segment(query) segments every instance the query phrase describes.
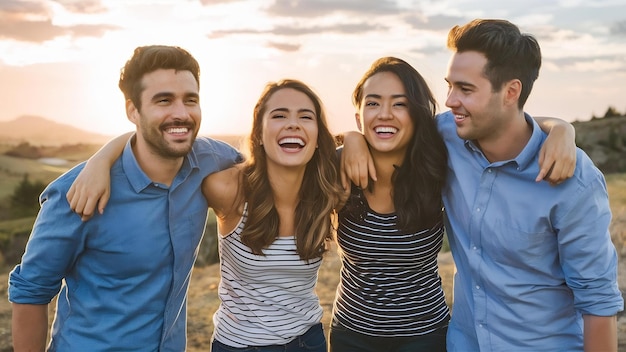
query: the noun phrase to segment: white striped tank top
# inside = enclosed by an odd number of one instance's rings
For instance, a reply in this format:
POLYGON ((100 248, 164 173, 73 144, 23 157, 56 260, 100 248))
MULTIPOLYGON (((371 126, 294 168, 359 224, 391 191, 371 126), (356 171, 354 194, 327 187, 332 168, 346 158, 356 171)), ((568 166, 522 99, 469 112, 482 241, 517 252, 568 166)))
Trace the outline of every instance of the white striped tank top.
POLYGON ((249 248, 241 242, 240 235, 247 219, 247 203, 242 218, 234 231, 224 236, 219 235, 219 245, 221 276, 218 293, 222 303, 213 317, 214 325, 214 338, 221 343, 238 348, 279 344, 285 344, 304 333, 312 326, 321 321, 323 311, 315 291, 318 272, 322 258, 317 258, 308 262, 301 260, 297 253, 294 237, 279 237, 267 248, 262 251, 266 256, 254 255, 249 248))
POLYGON ((386 214, 379 214, 370 209, 362 193, 350 196, 360 198, 361 209, 357 211, 344 209, 339 213, 339 223, 337 237, 342 262, 341 277, 333 310, 333 323, 339 323, 346 328, 362 334, 381 337, 395 337, 424 335, 446 325, 449 320, 449 312, 445 299, 437 264, 437 255, 441 248, 443 239, 443 226, 441 221, 431 228, 412 233, 397 230, 396 222, 397 218, 396 213, 386 214))

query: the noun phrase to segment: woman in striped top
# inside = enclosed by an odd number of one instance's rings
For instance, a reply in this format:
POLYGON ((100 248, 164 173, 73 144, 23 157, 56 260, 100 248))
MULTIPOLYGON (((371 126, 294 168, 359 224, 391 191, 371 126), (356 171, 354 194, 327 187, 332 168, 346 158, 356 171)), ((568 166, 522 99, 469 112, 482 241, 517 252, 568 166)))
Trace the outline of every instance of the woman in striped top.
POLYGON ((299 81, 285 80, 267 86, 254 109, 253 126, 248 142, 250 155, 244 164, 207 176, 201 189, 217 216, 220 256, 221 280, 219 288, 220 306, 214 316, 215 327, 212 351, 236 351, 240 350, 269 351, 326 351, 326 342, 320 321, 323 311, 314 289, 321 260, 332 234, 331 214, 338 205, 341 193, 339 185, 334 139, 328 129, 321 101, 311 89, 299 81))
POLYGON ((356 86, 353 95, 357 125, 368 144, 376 170, 377 180, 364 190, 354 186, 347 204, 339 213, 337 236, 342 262, 341 277, 334 306, 330 338, 330 349, 335 352, 358 351, 446 351, 445 340, 449 315, 437 266, 437 255, 442 246, 443 234, 441 190, 446 179, 447 153, 434 121, 436 102, 425 81, 417 71, 402 59, 386 57, 375 61, 356 86))

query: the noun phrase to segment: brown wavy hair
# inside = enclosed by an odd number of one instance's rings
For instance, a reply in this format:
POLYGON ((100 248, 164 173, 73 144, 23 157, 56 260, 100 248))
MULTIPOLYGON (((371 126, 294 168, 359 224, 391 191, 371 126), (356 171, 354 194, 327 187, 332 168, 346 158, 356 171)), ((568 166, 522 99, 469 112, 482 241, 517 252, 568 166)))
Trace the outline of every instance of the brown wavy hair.
POLYGON ((318 130, 317 148, 311 160, 307 163, 304 178, 299 193, 299 200, 295 213, 295 238, 297 251, 301 259, 308 260, 321 257, 327 249, 327 242, 333 238, 333 223, 334 209, 338 206, 341 194, 339 183, 339 173, 335 141, 327 125, 326 116, 321 100, 313 90, 301 81, 290 79, 285 79, 267 84, 254 109, 252 130, 247 142, 249 154, 243 173, 243 189, 244 197, 248 203, 248 217, 241 236, 242 242, 252 249, 253 253, 262 255, 264 249, 274 242, 278 235, 279 225, 279 217, 273 199, 272 189, 268 178, 266 153, 262 145, 262 124, 267 102, 274 93, 282 89, 294 89, 307 95, 314 105, 318 130))
POLYGON ((141 94, 145 88, 143 85, 143 76, 160 69, 173 69, 177 71, 190 71, 194 77, 199 87, 200 68, 196 59, 186 50, 176 46, 154 45, 137 47, 134 51, 133 55, 125 64, 121 70, 118 85, 126 100, 130 99, 136 108, 141 112, 141 94))

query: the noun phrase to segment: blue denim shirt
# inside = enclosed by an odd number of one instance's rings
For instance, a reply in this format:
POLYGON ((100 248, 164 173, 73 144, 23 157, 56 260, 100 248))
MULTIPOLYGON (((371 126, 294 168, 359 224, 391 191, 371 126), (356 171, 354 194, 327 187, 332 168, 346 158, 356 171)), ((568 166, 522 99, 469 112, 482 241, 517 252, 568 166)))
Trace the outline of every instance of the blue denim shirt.
POLYGON ((69 207, 65 194, 84 164, 79 165, 58 178, 45 189, 40 198, 41 209, 35 223, 21 263, 9 274, 9 299, 13 302, 25 304, 48 304, 58 292, 57 311, 52 329, 50 351, 184 351, 186 347, 186 295, 193 265, 204 229, 208 204, 199 189, 203 178, 211 173, 231 166, 242 159, 239 153, 227 144, 205 138, 198 138, 170 187, 152 182, 140 168, 128 142, 122 155, 114 164, 111 171, 111 198, 103 215, 98 215, 84 223, 69 207))
POLYGON ((526 146, 516 158, 508 161, 490 163, 475 144, 458 138, 453 115, 449 112, 438 116, 438 126, 449 152, 449 176, 443 197, 448 222, 446 227, 453 256, 458 271, 455 276, 453 313, 448 332, 447 347, 449 351, 569 351, 583 349, 582 314, 610 316, 623 309, 623 301, 617 283, 617 256, 608 231, 611 216, 604 177, 584 152, 578 150, 574 176, 556 187, 534 180, 539 171, 538 153, 546 137, 534 120, 526 116, 533 129, 532 135, 526 146))

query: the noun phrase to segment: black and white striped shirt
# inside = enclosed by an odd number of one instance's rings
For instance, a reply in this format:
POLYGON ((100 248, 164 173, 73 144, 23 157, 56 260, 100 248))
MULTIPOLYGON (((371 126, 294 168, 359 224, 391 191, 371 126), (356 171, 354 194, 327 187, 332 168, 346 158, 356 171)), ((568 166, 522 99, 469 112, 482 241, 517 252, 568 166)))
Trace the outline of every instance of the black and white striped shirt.
POLYGON ((297 253, 294 237, 279 237, 267 248, 263 250, 265 256, 255 255, 241 240, 240 236, 247 217, 247 206, 240 223, 233 232, 224 236, 219 235, 219 242, 221 277, 218 293, 222 303, 213 317, 215 327, 214 338, 224 344, 237 348, 288 343, 294 338, 304 333, 312 326, 320 322, 323 312, 319 299, 314 290, 321 261, 321 257, 308 262, 302 261, 297 253))
POLYGON ((426 334, 446 325, 449 319, 449 312, 445 299, 437 264, 437 255, 441 248, 443 239, 443 225, 440 221, 434 227, 413 233, 398 231, 396 223, 397 217, 395 213, 387 214, 379 214, 370 209, 363 195, 354 194, 350 197, 362 197, 363 213, 343 210, 339 213, 338 240, 342 262, 341 278, 333 311, 333 320, 346 328, 366 335, 384 337, 417 336, 426 334))

